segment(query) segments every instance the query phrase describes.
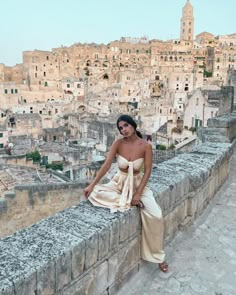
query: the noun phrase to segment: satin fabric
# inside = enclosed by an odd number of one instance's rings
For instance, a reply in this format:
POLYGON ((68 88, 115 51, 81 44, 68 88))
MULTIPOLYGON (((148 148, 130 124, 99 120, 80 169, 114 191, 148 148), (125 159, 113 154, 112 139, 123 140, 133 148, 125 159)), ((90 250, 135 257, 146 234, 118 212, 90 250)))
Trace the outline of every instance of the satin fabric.
MULTIPOLYGON (((140 158, 133 161, 129 161, 121 155, 117 155, 117 162, 119 169, 128 169, 127 173, 119 170, 108 184, 98 184, 95 186, 88 199, 94 206, 110 208, 111 212, 121 211, 122 212, 129 209, 131 205, 132 196, 138 187, 142 179, 143 175, 141 171, 144 163, 144 159, 140 158)), ((146 186, 142 193, 141 200, 145 207, 139 211, 141 211, 142 229, 141 254, 143 259, 149 261, 156 263, 162 263, 165 259, 165 254, 163 250, 163 221, 161 209, 154 199, 152 191, 146 186)))

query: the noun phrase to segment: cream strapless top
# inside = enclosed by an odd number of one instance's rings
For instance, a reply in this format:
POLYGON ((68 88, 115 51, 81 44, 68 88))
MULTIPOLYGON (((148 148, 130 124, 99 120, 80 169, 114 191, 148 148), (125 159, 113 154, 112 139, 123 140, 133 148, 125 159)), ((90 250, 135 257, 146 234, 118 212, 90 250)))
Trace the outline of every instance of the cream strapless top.
POLYGON ((121 155, 117 154, 117 159, 118 167, 121 169, 127 169, 131 170, 131 166, 133 171, 140 171, 143 165, 144 159, 145 158, 139 158, 133 161, 129 161, 121 155))

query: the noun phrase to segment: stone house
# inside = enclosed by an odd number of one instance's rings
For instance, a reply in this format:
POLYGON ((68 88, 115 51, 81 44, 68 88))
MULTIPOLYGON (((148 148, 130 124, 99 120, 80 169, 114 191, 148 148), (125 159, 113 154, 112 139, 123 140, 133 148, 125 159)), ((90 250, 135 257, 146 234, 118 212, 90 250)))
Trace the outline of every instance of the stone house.
POLYGON ((210 118, 227 113, 232 111, 234 94, 233 87, 223 87, 221 88, 217 86, 207 86, 200 88, 193 92, 193 94, 187 99, 184 112, 184 126, 191 127, 197 127, 201 126, 206 127, 207 125, 207 120, 210 118))
POLYGON ((8 131, 11 136, 15 136, 24 135, 31 136, 36 139, 40 139, 42 136, 42 120, 39 114, 12 114, 7 116, 6 121, 8 131))
POLYGON ((8 131, 6 127, 7 126, 1 125, 0 126, 0 149, 4 148, 5 145, 8 141, 8 131))
POLYGON ((49 142, 54 142, 52 141, 59 142, 65 142, 67 139, 68 133, 68 129, 67 129, 64 127, 58 127, 56 128, 47 128, 43 129, 43 137, 44 141, 49 142))

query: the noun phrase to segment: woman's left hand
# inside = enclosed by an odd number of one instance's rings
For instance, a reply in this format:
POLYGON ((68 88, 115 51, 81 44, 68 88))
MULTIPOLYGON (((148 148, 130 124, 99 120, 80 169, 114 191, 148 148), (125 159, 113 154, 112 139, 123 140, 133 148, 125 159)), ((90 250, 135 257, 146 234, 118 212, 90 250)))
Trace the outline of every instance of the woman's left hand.
POLYGON ((141 195, 137 192, 136 191, 132 198, 131 205, 133 206, 137 206, 139 203, 141 196, 141 195))

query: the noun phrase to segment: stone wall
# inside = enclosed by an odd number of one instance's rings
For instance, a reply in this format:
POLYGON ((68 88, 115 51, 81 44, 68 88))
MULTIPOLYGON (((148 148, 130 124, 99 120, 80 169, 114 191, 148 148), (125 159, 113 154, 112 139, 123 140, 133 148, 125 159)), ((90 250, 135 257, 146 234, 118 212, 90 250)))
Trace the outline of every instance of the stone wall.
MULTIPOLYGON (((22 295, 41 294, 45 295, 54 294, 64 295, 83 294, 96 295, 115 294, 117 290, 133 273, 138 271, 141 262, 140 253, 140 216, 138 208, 134 208, 124 213, 111 214, 108 209, 92 207, 88 202, 81 202, 80 204, 64 210, 51 217, 41 221, 26 229, 19 231, 13 235, 0 240, 0 287, 0 295, 18 294, 22 295)), ((234 144, 227 142, 216 143, 212 142, 205 142, 196 147, 189 153, 181 154, 174 158, 163 163, 154 165, 149 184, 157 201, 163 209, 165 228, 165 241, 171 239, 180 226, 183 226, 194 219, 205 207, 228 176, 230 161, 234 144)), ((229 115, 229 124, 235 124, 229 115)))
POLYGON ((39 184, 20 185, 15 186, 14 191, 6 192, 3 198, 0 198, 0 237, 3 237, 35 223, 47 217, 51 216, 64 209, 70 207, 79 203, 83 194, 82 191, 84 184, 77 183, 49 184, 45 184, 37 183, 39 184))

